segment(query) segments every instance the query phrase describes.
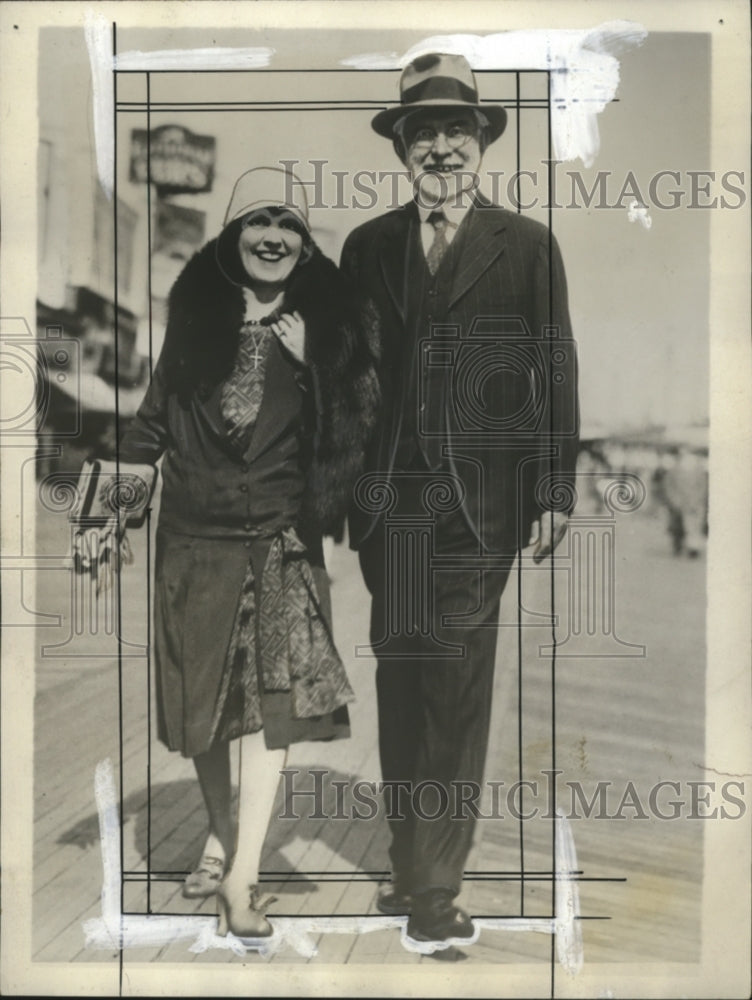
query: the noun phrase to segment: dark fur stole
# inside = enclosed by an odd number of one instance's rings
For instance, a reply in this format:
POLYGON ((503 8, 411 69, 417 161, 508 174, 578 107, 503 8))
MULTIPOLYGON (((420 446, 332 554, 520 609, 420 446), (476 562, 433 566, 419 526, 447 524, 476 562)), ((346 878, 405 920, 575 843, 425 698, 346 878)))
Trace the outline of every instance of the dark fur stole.
MULTIPOLYGON (((352 499, 352 488, 362 471, 365 450, 377 420, 380 397, 374 366, 378 337, 376 311, 369 303, 361 303, 341 271, 314 245, 311 259, 296 268, 290 278, 279 313, 297 310, 305 321, 305 355, 314 383, 316 401, 312 449, 302 516, 306 529, 336 532, 352 499)), ((188 405, 193 394, 205 396, 232 371, 246 304, 241 286, 231 280, 220 262, 217 240, 211 241, 187 263, 170 292, 164 351, 164 368, 168 391, 176 392, 183 405, 188 405)))

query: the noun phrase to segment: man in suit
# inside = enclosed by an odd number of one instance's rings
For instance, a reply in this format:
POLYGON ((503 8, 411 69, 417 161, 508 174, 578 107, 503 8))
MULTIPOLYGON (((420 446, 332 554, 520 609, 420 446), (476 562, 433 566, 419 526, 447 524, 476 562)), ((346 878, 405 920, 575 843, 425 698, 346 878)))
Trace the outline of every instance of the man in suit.
POLYGON ((563 536, 574 495, 572 487, 577 446, 576 362, 570 327, 564 271, 557 244, 546 226, 494 205, 477 190, 482 152, 505 130, 506 112, 498 105, 480 104, 473 72, 461 55, 429 54, 415 59, 401 74, 401 105, 379 112, 371 122, 376 133, 390 139, 413 180, 414 200, 357 228, 346 240, 341 265, 376 307, 381 320, 377 356, 385 409, 350 516, 350 542, 357 549, 372 602, 370 641, 376 655, 380 754, 383 780, 388 790, 393 882, 380 892, 377 905, 383 913, 409 913, 408 935, 439 947, 475 940, 476 931, 468 915, 455 903, 472 840, 487 748, 500 598, 517 553, 537 533, 536 562, 550 554, 563 536))

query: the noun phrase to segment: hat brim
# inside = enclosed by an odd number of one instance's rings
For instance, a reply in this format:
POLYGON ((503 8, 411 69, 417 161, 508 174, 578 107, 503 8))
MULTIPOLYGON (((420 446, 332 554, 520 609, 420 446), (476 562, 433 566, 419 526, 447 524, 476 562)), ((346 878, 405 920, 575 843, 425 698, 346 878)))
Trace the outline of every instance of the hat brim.
POLYGON ((310 223, 299 207, 281 200, 263 198, 247 204, 236 210, 232 216, 225 219, 224 227, 228 226, 233 222, 259 209, 269 207, 285 209, 298 218, 302 225, 305 227, 306 231, 310 233, 310 223))
POLYGON ((371 124, 373 129, 381 136, 390 139, 394 137, 394 126, 399 119, 420 110, 475 110, 481 113, 488 119, 487 138, 490 144, 500 137, 506 128, 507 120, 507 111, 499 105, 472 104, 464 101, 448 101, 444 99, 436 99, 400 105, 380 111, 373 118, 371 124))

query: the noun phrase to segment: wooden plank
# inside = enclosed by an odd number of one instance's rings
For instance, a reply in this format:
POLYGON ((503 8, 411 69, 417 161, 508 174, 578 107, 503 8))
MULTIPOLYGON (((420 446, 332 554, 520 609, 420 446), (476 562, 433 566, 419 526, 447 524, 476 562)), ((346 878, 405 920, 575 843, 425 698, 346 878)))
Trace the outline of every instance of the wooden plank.
MULTIPOLYGON (((32 902, 32 953, 36 954, 48 945, 73 923, 80 923, 86 913, 99 904, 101 893, 102 868, 98 851, 90 850, 78 857, 41 892, 34 894, 32 902)), ((57 960, 63 960, 63 955, 56 955, 57 960)))
POLYGON ((45 947, 33 952, 33 961, 69 961, 82 960, 85 951, 89 956, 98 956, 100 961, 110 961, 117 958, 117 951, 103 951, 96 949, 86 949, 85 944, 85 936, 82 925, 85 920, 101 917, 101 901, 97 900, 84 909, 76 919, 68 922, 59 934, 54 937, 45 947))

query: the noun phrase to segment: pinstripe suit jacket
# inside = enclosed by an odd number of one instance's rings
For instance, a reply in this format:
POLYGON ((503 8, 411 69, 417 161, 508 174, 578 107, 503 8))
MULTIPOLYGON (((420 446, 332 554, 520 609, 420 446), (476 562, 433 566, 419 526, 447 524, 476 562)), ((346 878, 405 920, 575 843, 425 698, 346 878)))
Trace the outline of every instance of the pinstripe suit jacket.
MULTIPOLYGON (((577 365, 568 309, 565 273, 558 246, 549 229, 538 222, 496 206, 478 194, 464 221, 460 253, 455 259, 444 314, 435 317, 425 330, 407 330, 407 306, 411 278, 408 254, 412 227, 420 225, 414 202, 365 223, 350 234, 343 249, 341 268, 357 282, 363 295, 375 303, 381 322, 376 353, 384 403, 380 425, 367 460, 367 472, 391 477, 399 432, 402 378, 409 367, 416 333, 419 344, 419 397, 438 367, 447 389, 439 426, 421 426, 421 432, 439 438, 444 465, 462 481, 465 497, 462 510, 485 551, 508 551, 527 544, 531 522, 544 509, 571 509, 578 430, 577 365)), ((355 548, 372 530, 379 514, 367 511, 356 501, 350 515, 350 541, 355 548)))

